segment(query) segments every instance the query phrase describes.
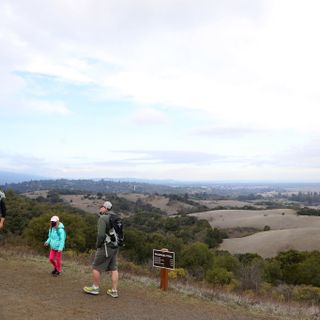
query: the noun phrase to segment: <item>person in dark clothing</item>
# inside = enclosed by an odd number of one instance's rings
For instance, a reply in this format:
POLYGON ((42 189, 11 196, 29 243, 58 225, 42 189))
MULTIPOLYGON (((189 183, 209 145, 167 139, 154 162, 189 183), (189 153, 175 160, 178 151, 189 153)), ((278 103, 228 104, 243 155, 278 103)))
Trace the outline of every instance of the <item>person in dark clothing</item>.
POLYGON ((93 285, 84 287, 83 291, 89 294, 98 295, 99 293, 99 286, 100 282, 101 272, 106 271, 111 271, 112 289, 107 289, 107 294, 114 298, 118 298, 117 284, 118 286, 118 270, 117 265, 118 247, 114 246, 112 242, 108 241, 108 235, 110 232, 111 227, 110 224, 110 215, 115 213, 111 212, 112 205, 110 201, 106 201, 100 209, 99 213, 100 215, 98 222, 98 231, 96 245, 97 250, 95 256, 92 266, 93 285))
POLYGON ((5 196, 4 192, 0 191, 0 228, 1 230, 4 226, 5 219, 6 215, 6 209, 5 200, 5 196))

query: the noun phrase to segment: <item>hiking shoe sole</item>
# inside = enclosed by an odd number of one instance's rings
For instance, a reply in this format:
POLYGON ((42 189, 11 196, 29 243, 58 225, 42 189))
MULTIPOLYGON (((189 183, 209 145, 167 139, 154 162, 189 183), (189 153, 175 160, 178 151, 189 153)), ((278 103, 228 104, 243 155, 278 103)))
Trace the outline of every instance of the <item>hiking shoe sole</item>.
POLYGON ((108 289, 107 292, 107 294, 114 298, 118 298, 119 296, 117 292, 118 291, 113 291, 112 289, 108 289))
POLYGON ((84 287, 83 290, 85 293, 93 295, 98 295, 99 293, 99 291, 97 290, 93 290, 92 288, 88 287, 84 287))

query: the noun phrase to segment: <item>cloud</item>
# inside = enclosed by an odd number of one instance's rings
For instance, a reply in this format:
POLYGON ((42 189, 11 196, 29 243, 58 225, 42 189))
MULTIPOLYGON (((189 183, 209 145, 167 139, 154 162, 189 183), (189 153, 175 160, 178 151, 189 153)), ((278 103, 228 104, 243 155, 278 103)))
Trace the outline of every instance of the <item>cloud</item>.
MULTIPOLYGON (((152 150, 153 144, 143 136, 143 130, 135 132, 135 141, 142 150, 149 144, 150 150, 131 151, 129 155, 115 156, 105 163, 114 169, 116 161, 124 169, 131 165, 142 172, 143 168, 155 168, 158 164, 179 171, 178 165, 199 170, 214 172, 225 169, 224 163, 231 164, 238 168, 268 166, 272 168, 289 164, 296 168, 303 166, 317 166, 317 155, 308 157, 308 141, 319 134, 319 104, 320 44, 316 41, 320 24, 317 14, 320 6, 317 1, 277 1, 229 0, 225 1, 193 0, 180 1, 114 0, 47 1, 31 0, 26 2, 5 0, 0 3, 0 105, 2 113, 21 111, 68 116, 76 109, 80 121, 82 110, 74 96, 82 94, 94 108, 104 111, 114 102, 113 109, 121 105, 121 119, 129 119, 129 130, 139 126, 158 125, 154 139, 159 141, 159 151, 152 150), (35 78, 40 75, 45 79, 51 77, 55 80, 37 87, 35 78), (171 139, 160 131, 170 124, 171 139), (183 140, 186 151, 179 151, 183 140), (72 86, 73 93, 64 93, 72 86), (182 118, 187 122, 177 123, 182 118)), ((132 134, 123 126, 119 140, 124 151, 130 148, 132 134)), ((74 154, 82 154, 76 139, 70 134, 68 138, 74 154)), ((89 162, 76 162, 75 165, 91 167, 90 163, 101 161, 93 156, 89 162)), ((65 158, 62 167, 71 163, 65 158)), ((228 166, 226 173, 232 172, 228 166)), ((165 169, 157 169, 164 173, 165 169)))
MULTIPOLYGON (((310 125, 316 125, 315 117, 309 118, 308 113, 318 113, 319 98, 317 93, 316 76, 320 70, 318 59, 320 47, 313 39, 318 29, 318 20, 312 10, 316 3, 300 6, 299 2, 247 1, 199 1, 196 6, 193 1, 186 1, 182 8, 180 1, 156 1, 151 3, 147 1, 123 2, 77 1, 77 15, 70 14, 74 9, 72 3, 50 2, 45 5, 39 1, 31 1, 33 5, 14 2, 4 2, 2 15, 4 30, 2 35, 3 47, 15 52, 11 66, 17 70, 54 76, 64 81, 94 85, 114 96, 154 110, 160 105, 206 112, 221 122, 232 121, 271 129, 288 128, 299 128, 309 130, 310 125), (35 20, 34 6, 43 14, 35 20), (296 24, 296 16, 304 23, 296 24)), ((143 116, 137 115, 136 121, 144 122, 143 116)), ((13 58, 6 56, 4 61, 13 58)))
POLYGON ((25 108, 31 111, 43 113, 48 114, 54 114, 66 116, 67 115, 71 115, 72 113, 70 109, 66 106, 64 102, 60 101, 56 101, 52 102, 48 101, 41 101, 37 100, 39 101, 32 101, 28 102, 25 104, 25 108))
POLYGON ((132 117, 133 122, 137 124, 138 125, 160 125, 168 123, 168 118, 164 113, 159 110, 152 108, 141 108, 136 111, 132 117))
POLYGON ((0 151, 0 166, 2 170, 6 170, 14 172, 41 174, 43 172, 42 169, 47 167, 48 163, 45 159, 28 155, 17 153, 12 153, 0 151))
POLYGON ((320 139, 313 139, 308 143, 304 145, 297 145, 283 152, 279 157, 275 159, 274 164, 275 165, 292 167, 301 169, 304 168, 311 168, 320 169, 320 152, 319 147, 320 139))
POLYGON ((255 136, 262 133, 265 133, 265 130, 257 128, 243 127, 237 125, 231 126, 210 126, 198 128, 192 130, 192 134, 198 135, 201 136, 218 137, 231 138, 238 138, 250 135, 255 135, 255 136))
POLYGON ((147 164, 156 164, 154 165, 163 164, 188 164, 197 165, 215 163, 225 161, 227 158, 223 156, 211 153, 182 150, 178 151, 164 150, 131 150, 129 151, 122 151, 118 153, 122 154, 126 154, 125 158, 122 160, 124 163, 131 164, 135 163, 140 165, 147 164))

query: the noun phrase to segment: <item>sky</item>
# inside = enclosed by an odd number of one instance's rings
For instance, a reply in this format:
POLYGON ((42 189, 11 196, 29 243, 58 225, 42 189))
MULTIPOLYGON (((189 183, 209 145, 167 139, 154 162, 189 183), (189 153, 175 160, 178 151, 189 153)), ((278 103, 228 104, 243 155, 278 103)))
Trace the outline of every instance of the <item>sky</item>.
POLYGON ((320 63, 319 20, 320 2, 316 0, 223 0, 46 0, 1 0, 0 5, 0 123, 1 132, 0 155, 0 170, 56 178, 129 178, 219 181, 287 181, 320 182, 320 63))

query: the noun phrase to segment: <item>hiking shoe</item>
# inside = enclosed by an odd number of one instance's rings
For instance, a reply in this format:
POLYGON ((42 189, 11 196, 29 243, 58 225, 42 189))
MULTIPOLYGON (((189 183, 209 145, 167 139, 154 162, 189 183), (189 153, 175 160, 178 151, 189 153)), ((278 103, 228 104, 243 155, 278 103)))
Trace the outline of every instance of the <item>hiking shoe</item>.
POLYGON ((53 275, 54 275, 58 272, 57 269, 55 269, 50 273, 53 275))
POLYGON ((112 289, 108 289, 107 292, 107 294, 114 298, 118 298, 118 294, 117 290, 112 289))
POLYGON ((83 291, 86 293, 94 295, 98 295, 99 293, 99 288, 96 288, 92 286, 88 287, 87 286, 83 288, 83 291))
POLYGON ((52 275, 55 277, 59 276, 60 274, 61 273, 57 271, 52 275))

